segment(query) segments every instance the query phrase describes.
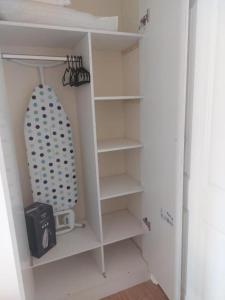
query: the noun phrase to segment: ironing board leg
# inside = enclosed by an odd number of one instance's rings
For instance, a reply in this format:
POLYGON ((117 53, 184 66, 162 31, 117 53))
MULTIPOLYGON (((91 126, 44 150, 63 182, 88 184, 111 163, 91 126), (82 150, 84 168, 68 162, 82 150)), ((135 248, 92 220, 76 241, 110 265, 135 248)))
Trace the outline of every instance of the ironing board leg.
POLYGON ((75 228, 84 228, 85 226, 85 224, 77 223, 75 223, 75 215, 74 210, 70 209, 62 211, 58 212, 55 212, 56 230, 56 234, 58 235, 70 232, 72 230, 75 228))

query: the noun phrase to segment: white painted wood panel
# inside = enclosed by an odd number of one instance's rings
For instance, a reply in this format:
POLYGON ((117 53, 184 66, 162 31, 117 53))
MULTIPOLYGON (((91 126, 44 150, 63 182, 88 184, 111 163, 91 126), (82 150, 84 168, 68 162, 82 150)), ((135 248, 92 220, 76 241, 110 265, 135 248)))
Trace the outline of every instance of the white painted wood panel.
MULTIPOLYGON (((95 97, 119 97, 124 96, 123 85, 123 75, 122 60, 123 58, 121 52, 117 51, 109 50, 108 51, 102 50, 97 50, 93 48, 93 61, 94 81, 94 85, 95 97)), ((93 42, 93 37, 92 40, 93 42)))
POLYGON ((122 174, 126 172, 126 164, 125 157, 126 155, 125 151, 112 151, 114 152, 103 153, 99 154, 98 158, 99 162, 99 176, 100 178, 122 174))
POLYGON ((204 264, 204 271, 202 272, 202 276, 201 280, 203 288, 201 294, 201 299, 208 300, 214 299, 223 300, 225 295, 225 287, 223 283, 224 276, 225 272, 225 262, 224 258, 225 244, 225 237, 224 232, 221 232, 211 226, 211 224, 205 224, 207 223, 203 224, 204 230, 203 234, 204 238, 204 242, 203 246, 204 248, 204 252, 202 252, 202 264, 204 264))
POLYGON ((2 152, 2 141, 1 139, 0 160, 1 169, 0 176, 0 193, 1 197, 0 206, 0 211, 1 225, 0 230, 2 247, 1 248, 0 262, 1 266, 0 275, 0 299, 16 299, 20 300, 24 299, 24 288, 22 282, 22 273, 20 268, 17 250, 15 246, 15 232, 14 235, 14 240, 12 237, 12 217, 10 212, 6 204, 8 191, 6 189, 5 176, 3 175, 4 171, 4 160, 2 152))
POLYGON ((142 100, 144 96, 140 94, 139 73, 139 43, 137 43, 134 48, 132 48, 125 52, 121 51, 116 51, 112 49, 107 50, 107 51, 103 49, 99 50, 93 49, 94 57, 94 68, 95 90, 95 96, 97 101, 124 100, 142 100))
POLYGON ((50 263, 61 259, 81 253, 94 249, 95 249, 101 245, 97 238, 95 234, 87 222, 84 222, 86 226, 83 228, 77 228, 69 233, 62 235, 57 236, 57 245, 49 251, 49 252, 39 259, 37 258, 33 258, 33 266, 35 267, 50 263))
POLYGON ((20 23, 14 22, 0 21, 0 45, 18 47, 16 46, 25 47, 47 47, 52 48, 56 47, 63 48, 73 48, 79 40, 83 38, 87 31, 83 31, 78 29, 69 28, 65 27, 57 26, 39 25, 30 23, 20 23))
POLYGON ((99 246, 101 247, 95 249, 90 252, 92 255, 92 256, 96 262, 97 266, 98 266, 99 272, 101 272, 104 277, 105 275, 105 267, 104 256, 104 252, 103 245, 99 246))
POLYGON ((125 196, 121 197, 118 197, 110 199, 112 200, 105 201, 101 201, 101 209, 102 215, 107 214, 108 214, 121 210, 127 210, 128 208, 128 204, 130 200, 130 196, 125 196))
POLYGON ((135 45, 126 51, 123 52, 123 70, 124 94, 133 95, 139 95, 140 93, 140 68, 139 70, 140 63, 140 59, 145 59, 140 57, 139 50, 139 43, 136 43, 135 45))
POLYGON ((133 242, 133 241, 128 239, 124 241, 112 244, 105 247, 106 270, 109 278, 120 277, 121 275, 126 277, 129 272, 132 274, 136 270, 145 270, 147 276, 148 269, 146 264, 142 257, 141 252, 133 242))
POLYGON ((143 187, 142 186, 139 182, 128 175, 126 174, 121 174, 123 175, 119 175, 103 177, 100 180, 101 200, 104 200, 108 199, 122 196, 141 192, 143 191, 143 187))
POLYGON ((125 128, 124 111, 123 107, 123 103, 120 101, 113 102, 97 101, 95 106, 96 108, 96 116, 97 136, 98 140, 109 139, 118 138, 122 138, 126 137, 125 128))
POLYGON ((129 210, 121 210, 123 211, 118 211, 113 213, 104 215, 103 218, 103 237, 104 245, 105 245, 126 239, 140 235, 144 234, 144 228, 141 222, 136 218, 127 211, 129 210))
MULTIPOLYGON (((86 217, 90 225, 93 229, 99 241, 103 240, 102 239, 102 233, 100 211, 99 191, 98 176, 97 146, 95 124, 94 97, 93 90, 93 81, 91 84, 83 86, 76 90, 79 123, 80 125, 80 135, 82 152, 84 176, 85 205, 86 209, 86 217)), ((74 55, 82 55, 85 63, 85 67, 90 70, 91 76, 91 80, 93 79, 92 68, 92 64, 91 41, 90 36, 88 33, 79 43, 74 50, 74 55)))
MULTIPOLYGON (((182 105, 183 94, 177 92, 180 75, 178 64, 181 60, 181 54, 175 51, 180 49, 181 42, 176 40, 172 44, 170 38, 174 38, 174 31, 180 33, 182 28, 179 22, 171 22, 177 12, 180 18, 180 2, 175 1, 165 10, 163 1, 150 1, 153 7, 153 33, 150 37, 152 44, 148 46, 152 54, 151 60, 153 68, 149 67, 149 56, 145 51, 144 62, 148 68, 144 75, 148 82, 147 88, 144 92, 148 104, 142 108, 142 117, 146 120, 144 133, 146 150, 143 160, 146 173, 144 182, 148 188, 146 192, 146 198, 154 201, 152 213, 149 205, 144 206, 145 212, 151 213, 153 217, 153 233, 150 240, 145 239, 145 255, 149 258, 148 249, 152 249, 151 267, 166 271, 157 278, 173 300, 178 299, 177 292, 173 290, 177 283, 172 281, 179 275, 174 270, 177 266, 174 258, 178 244, 174 237, 179 226, 179 216, 175 215, 180 206, 173 202, 178 198, 179 190, 174 182, 178 178, 182 178, 181 173, 177 172, 177 154, 181 147, 182 139, 178 133, 182 132, 183 128, 177 129, 177 124, 182 125, 178 116, 178 101, 182 105), (175 217, 177 229, 172 229, 166 224, 162 224, 159 218, 161 204, 175 217), (154 39, 154 34, 161 39, 154 39), (166 20, 165 25, 161 20, 166 20)), ((90 86, 80 87, 77 91, 81 141, 84 164, 84 183, 86 195, 86 213, 89 224, 94 231, 98 241, 102 241, 102 222, 100 214, 100 200, 143 192, 143 188, 139 182, 126 174, 101 179, 101 196, 99 187, 96 126, 93 84, 93 80, 90 86)), ((99 32, 91 33, 85 30, 52 26, 28 24, 19 24, 7 22, 0 22, 0 40, 4 44, 27 46, 39 46, 58 47, 62 45, 72 49, 77 44, 74 54, 82 54, 93 78, 91 46, 91 34, 94 48, 104 52, 111 50, 117 51, 115 57, 120 59, 119 66, 121 72, 116 78, 122 81, 123 73, 123 59, 120 51, 125 50, 136 44, 140 39, 142 35, 99 32)), ((51 299, 62 300, 71 298, 72 293, 87 290, 87 282, 95 285, 105 282, 96 273, 97 267, 89 254, 83 254, 35 269, 35 278, 37 282, 37 298, 44 300, 51 299)), ((142 275, 147 273, 146 266, 141 258, 139 251, 128 242, 111 248, 106 247, 106 260, 111 278, 118 281, 118 275, 123 272, 125 278, 129 272, 140 271, 138 278, 148 278, 142 275)), ((141 222, 136 218, 127 212, 116 212, 112 215, 103 217, 105 244, 143 234, 143 228, 141 222)), ((139 131, 136 105, 127 109, 122 105, 123 120, 117 137, 139 138, 139 131), (128 112, 124 116, 124 108, 128 112)), ((103 252, 93 254, 104 271, 104 261, 103 252)), ((89 239, 83 243, 83 252, 86 248, 86 242, 90 246, 93 236, 88 233, 89 239)), ((135 174, 137 160, 128 171, 135 174)), ((119 91, 113 88, 116 95, 122 95, 122 84, 119 91)), ((71 245, 70 251, 80 252, 75 246, 71 245)), ((127 161, 132 161, 131 154, 127 161)), ((129 65, 130 57, 125 63, 129 65)), ((111 61, 111 66, 116 61, 111 61)), ((61 249, 59 252, 67 251, 61 249)), ((98 93, 103 95, 108 93, 98 93)))
POLYGON ((93 33, 93 39, 95 47, 102 49, 119 50, 123 50, 129 47, 137 42, 143 35, 132 33, 108 32, 106 31, 78 28, 58 26, 54 26, 41 24, 37 24, 17 22, 0 21, 0 37, 1 45, 10 46, 19 46, 56 47, 60 48, 65 47, 73 48, 75 45, 86 33, 91 32, 93 33))
POLYGON ((50 264, 34 269, 34 275, 36 286, 36 300, 48 300, 52 299, 57 300, 63 300, 78 299, 70 297, 74 293, 78 293, 92 288, 99 284, 103 284, 104 279, 93 256, 92 252, 89 252, 78 255, 50 264))
POLYGON ((190 210, 189 209, 189 193, 190 175, 191 157, 192 135, 192 128, 193 114, 192 116, 193 108, 194 82, 194 74, 195 70, 194 70, 196 38, 196 23, 197 1, 190 1, 189 18, 189 34, 188 57, 188 63, 187 86, 187 93, 186 114, 185 137, 185 144, 184 167, 184 201, 183 205, 184 209, 183 214, 183 228, 182 261, 182 271, 181 294, 181 300, 185 299, 187 292, 187 272, 188 250, 188 238, 190 210))
POLYGON ((137 33, 122 33, 118 34, 112 33, 114 34, 108 33, 106 34, 102 33, 101 35, 97 33, 92 33, 93 41, 93 47, 97 50, 108 50, 112 51, 113 50, 118 51, 122 51, 127 49, 131 47, 137 43, 142 37, 142 35, 137 33))
POLYGON ((102 96, 100 97, 95 97, 95 101, 108 101, 125 100, 129 101, 130 100, 135 100, 139 99, 141 100, 144 98, 141 96, 104 96, 106 97, 102 96))
POLYGON ((148 268, 141 255, 140 251, 131 240, 128 240, 105 247, 107 272, 107 276, 105 279, 99 270, 93 255, 95 255, 93 251, 85 253, 38 268, 35 269, 36 293, 36 300, 47 300, 51 299, 58 300, 72 300, 76 299, 83 300, 97 300, 110 295, 125 288, 133 286, 147 280, 148 278, 148 268))
POLYGON ((134 149, 131 151, 126 151, 126 157, 125 155, 126 165, 126 169, 125 173, 128 174, 129 174, 130 177, 141 183, 142 183, 141 178, 141 165, 142 149, 134 149))
POLYGON ((193 103, 193 129, 192 134, 191 165, 189 192, 189 201, 190 215, 189 219, 188 256, 187 291, 187 299, 204 299, 208 300, 213 299, 224 299, 225 295, 225 291, 223 282, 225 271, 225 262, 224 255, 225 239, 224 202, 225 194, 224 151, 225 147, 224 140, 225 136, 224 132, 225 128, 224 113, 225 111, 224 100, 225 91, 224 86, 224 75, 225 57, 224 53, 225 45, 224 39, 225 11, 225 5, 224 1, 200 1, 196 2, 196 30, 195 59, 193 64, 194 72, 193 103))
POLYGON ((132 139, 141 140, 140 135, 140 131, 141 117, 141 103, 145 101, 143 101, 133 100, 135 101, 126 102, 125 100, 124 105, 124 113, 125 127, 125 131, 126 137, 132 139))
POLYGON ((32 272, 30 268, 30 255, 28 245, 23 204, 23 200, 20 183, 14 143, 12 132, 11 120, 9 112, 8 100, 6 90, 3 66, 3 61, 0 60, 0 115, 0 147, 1 183, 1 194, 1 203, 2 224, 3 234, 3 245, 1 253, 2 255, 2 259, 7 259, 9 260, 2 263, 2 272, 0 272, 0 286, 4 285, 0 290, 0 298, 7 299, 17 298, 23 300, 26 298, 33 300, 34 293, 33 288, 33 281, 32 272), (4 270, 4 263, 8 263, 8 269, 4 270), (10 282, 12 285, 8 286, 10 282))
POLYGON ((141 140, 144 144, 142 156, 142 182, 145 188, 143 195, 143 214, 148 214, 152 226, 151 232, 143 238, 143 253, 150 266, 150 271, 155 277, 167 295, 170 300, 180 300, 181 272, 182 219, 183 193, 183 167, 186 87, 187 46, 189 0, 173 0, 168 2, 161 0, 140 0, 140 7, 141 17, 150 7, 150 23, 146 26, 144 39, 140 43, 141 79, 141 93, 145 100, 141 102, 141 140), (168 213, 173 219, 172 226, 166 222, 163 216, 168 213))
POLYGON ((98 300, 113 294, 120 291, 131 287, 148 280, 148 268, 141 255, 141 253, 134 243, 130 239, 122 242, 118 243, 105 247, 107 270, 107 276, 101 286, 97 285, 94 289, 90 289, 85 292, 72 295, 69 300, 79 299, 80 300, 98 300))
POLYGON ((121 139, 117 138, 119 139, 107 139, 98 141, 98 152, 100 153, 116 151, 132 149, 142 148, 142 144, 139 142, 134 140, 123 138, 125 139, 121 139))
POLYGON ((97 130, 97 134, 98 140, 110 139, 117 138, 123 138, 135 140, 140 140, 140 109, 142 101, 136 100, 130 101, 96 101, 96 112, 97 130))

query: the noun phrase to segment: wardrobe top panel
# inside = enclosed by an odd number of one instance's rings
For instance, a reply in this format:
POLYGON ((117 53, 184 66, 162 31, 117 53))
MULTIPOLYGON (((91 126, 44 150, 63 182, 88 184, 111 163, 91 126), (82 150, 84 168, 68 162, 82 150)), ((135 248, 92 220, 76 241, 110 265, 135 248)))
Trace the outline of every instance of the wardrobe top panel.
POLYGON ((130 47, 141 39, 143 35, 135 33, 111 32, 79 28, 57 26, 43 25, 28 23, 23 23, 4 21, 0 21, 0 46, 36 47, 57 48, 73 48, 82 38, 82 37, 88 33, 92 33, 92 39, 94 48, 101 49, 119 50, 120 51, 124 50, 130 47))

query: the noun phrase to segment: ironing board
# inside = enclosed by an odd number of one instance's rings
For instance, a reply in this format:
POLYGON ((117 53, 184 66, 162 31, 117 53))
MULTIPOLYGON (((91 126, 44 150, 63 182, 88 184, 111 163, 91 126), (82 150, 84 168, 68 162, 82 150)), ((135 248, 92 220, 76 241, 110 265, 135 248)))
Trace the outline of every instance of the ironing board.
POLYGON ((75 222, 72 209, 78 201, 78 190, 75 160, 75 151, 73 142, 71 126, 68 118, 64 110, 52 88, 49 85, 41 84, 34 89, 26 111, 24 129, 29 169, 31 181, 33 197, 33 201, 40 202, 52 205, 56 217, 62 215, 67 216, 63 221, 63 225, 60 225, 58 217, 56 221, 57 228, 63 227, 67 224, 70 228, 67 230, 62 230, 63 233, 72 229, 75 222))

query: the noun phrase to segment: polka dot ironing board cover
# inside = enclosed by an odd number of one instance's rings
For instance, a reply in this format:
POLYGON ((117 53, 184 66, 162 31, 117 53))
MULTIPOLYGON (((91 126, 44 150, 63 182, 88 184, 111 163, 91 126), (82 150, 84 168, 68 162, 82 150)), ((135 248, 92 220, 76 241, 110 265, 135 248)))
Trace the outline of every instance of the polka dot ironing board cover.
POLYGON ((33 201, 36 201, 49 204, 53 206, 54 212, 58 212, 64 210, 72 208, 77 202, 78 196, 78 192, 75 161, 75 152, 73 144, 71 125, 67 116, 64 111, 62 106, 52 88, 47 85, 39 85, 34 89, 26 112, 24 128, 28 162, 32 188, 33 197, 33 201))

